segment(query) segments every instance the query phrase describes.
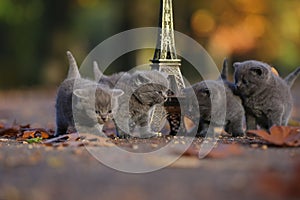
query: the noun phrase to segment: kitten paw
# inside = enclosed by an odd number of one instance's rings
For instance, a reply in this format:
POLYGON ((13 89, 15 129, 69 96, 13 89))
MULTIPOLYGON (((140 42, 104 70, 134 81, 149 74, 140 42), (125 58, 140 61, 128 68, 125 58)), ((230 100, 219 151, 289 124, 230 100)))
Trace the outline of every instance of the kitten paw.
POLYGON ((245 135, 245 133, 243 132, 233 132, 232 135, 232 137, 244 137, 245 135))

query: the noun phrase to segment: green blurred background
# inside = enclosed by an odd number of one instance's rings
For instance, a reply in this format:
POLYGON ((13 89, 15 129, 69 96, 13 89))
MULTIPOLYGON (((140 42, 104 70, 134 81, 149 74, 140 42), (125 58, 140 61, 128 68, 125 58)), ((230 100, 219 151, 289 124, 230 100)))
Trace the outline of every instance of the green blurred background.
MULTIPOLYGON (((80 64, 87 54, 102 41, 115 34, 129 29, 141 27, 158 26, 159 0, 0 0, 0 88, 5 89, 35 87, 40 86, 55 86, 66 77, 67 63, 65 53, 68 49, 72 51, 80 64)), ((300 65, 300 0, 212 0, 208 1, 200 0, 173 0, 175 15, 175 29, 190 36, 202 44, 219 66, 224 56, 229 57, 233 61, 239 61, 249 59, 255 59, 264 61, 273 65, 284 75, 296 67, 300 65)), ((133 54, 124 57, 112 68, 120 71, 119 66, 134 66, 139 59, 133 54)))

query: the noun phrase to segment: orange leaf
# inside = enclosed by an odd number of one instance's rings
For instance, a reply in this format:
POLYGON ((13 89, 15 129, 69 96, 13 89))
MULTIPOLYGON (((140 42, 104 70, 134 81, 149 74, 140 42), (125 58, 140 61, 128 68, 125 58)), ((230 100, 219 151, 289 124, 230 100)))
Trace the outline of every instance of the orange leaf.
POLYGON ((46 139, 50 137, 48 133, 46 131, 38 130, 27 130, 29 131, 24 131, 23 134, 22 138, 25 139, 35 138, 40 137, 44 139, 46 139))
POLYGON ((267 131, 261 130, 249 130, 248 133, 253 134, 254 134, 261 137, 268 142, 275 145, 280 146, 287 146, 296 147, 300 146, 300 127, 280 126, 273 126, 272 128, 271 126, 269 133, 267 131))
POLYGON ((35 131, 24 131, 22 138, 24 139, 28 139, 36 137, 33 135, 37 132, 35 131))

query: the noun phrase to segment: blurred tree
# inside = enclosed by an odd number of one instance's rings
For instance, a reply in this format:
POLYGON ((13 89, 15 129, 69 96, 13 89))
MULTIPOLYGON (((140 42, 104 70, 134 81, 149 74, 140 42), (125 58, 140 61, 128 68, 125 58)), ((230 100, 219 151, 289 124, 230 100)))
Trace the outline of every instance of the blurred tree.
MULTIPOLYGON (((138 27, 157 26, 158 20, 159 0, 48 0, 0 0, 0 7, 0 88, 11 88, 24 86, 45 85, 57 85, 65 76, 67 69, 67 62, 64 51, 71 50, 80 64, 89 51, 105 39, 122 31, 138 27)), ((292 0, 287 1, 281 0, 224 0, 199 1, 191 0, 174 0, 175 20, 175 29, 192 37, 205 47, 219 66, 224 57, 231 57, 233 61, 249 59, 256 59, 268 62, 278 68, 283 74, 299 65, 300 61, 300 0, 292 0)), ((113 63, 109 73, 120 69, 125 70, 138 63, 147 62, 152 56, 152 51, 146 53, 136 52, 125 55, 113 63)))

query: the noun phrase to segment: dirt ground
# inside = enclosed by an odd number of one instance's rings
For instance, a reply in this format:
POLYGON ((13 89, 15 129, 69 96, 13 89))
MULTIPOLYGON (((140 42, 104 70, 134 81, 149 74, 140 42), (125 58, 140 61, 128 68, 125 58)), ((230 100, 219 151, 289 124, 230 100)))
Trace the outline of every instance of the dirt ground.
MULTIPOLYGON (((219 144, 237 144, 241 153, 233 154, 226 157, 214 156, 200 160, 194 156, 187 155, 183 156, 172 165, 154 172, 142 174, 132 174, 117 171, 106 166, 92 156, 85 147, 55 147, 36 144, 26 144, 12 140, 0 138, 0 200, 23 199, 38 199, 42 200, 59 199, 128 199, 132 200, 139 199, 260 199, 300 199, 300 148, 267 146, 263 143, 246 139, 225 137, 219 141, 219 144)), ((15 122, 22 124, 30 124, 34 127, 41 127, 54 128, 55 112, 54 108, 55 102, 55 89, 46 91, 38 90, 0 92, 0 122, 8 124, 15 122)), ((161 145, 165 140, 153 139, 148 144, 143 140, 130 141, 120 140, 116 141, 125 147, 134 150, 144 148, 150 144, 161 145)), ((293 89, 293 94, 295 101, 295 107, 292 118, 300 122, 300 82, 293 89)), ((165 157, 161 157, 144 165, 154 165, 164 161, 165 157)), ((174 142, 174 150, 187 139, 185 138, 176 139, 182 142, 174 142)), ((119 156, 111 153, 111 160, 119 156)), ((104 151, 110 147, 98 147, 104 151)), ((200 145, 200 142, 195 141, 194 145, 200 145)))

